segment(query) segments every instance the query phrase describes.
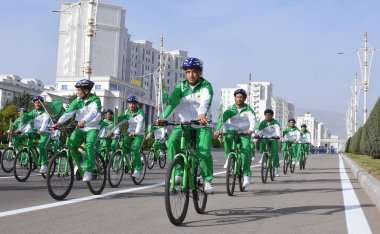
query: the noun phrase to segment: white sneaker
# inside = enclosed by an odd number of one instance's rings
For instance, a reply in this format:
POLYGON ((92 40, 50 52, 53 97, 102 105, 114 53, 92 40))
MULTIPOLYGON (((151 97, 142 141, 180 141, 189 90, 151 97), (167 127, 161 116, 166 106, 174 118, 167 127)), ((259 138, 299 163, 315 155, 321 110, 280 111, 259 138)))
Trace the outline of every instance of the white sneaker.
POLYGON ((88 182, 92 180, 92 173, 87 171, 84 173, 83 180, 84 182, 88 182))
POLYGON ((47 165, 42 165, 39 172, 43 174, 46 174, 48 168, 47 165))
POLYGON ((248 176, 244 176, 243 188, 244 186, 245 188, 249 186, 250 184, 251 178, 248 176))
POLYGON ((262 158, 263 160, 262 156, 259 162, 259 164, 262 164, 262 158))
POLYGON ((213 193, 213 187, 211 182, 206 181, 205 184, 204 191, 206 194, 210 194, 213 193))
POLYGON ((297 160, 294 158, 293 157, 292 165, 295 165, 297 160))
POLYGON ((301 165, 300 164, 300 162, 297 162, 297 166, 301 165))
POLYGON ((278 168, 275 168, 275 176, 277 177, 281 176, 279 174, 279 172, 278 168))
POLYGON ((133 172, 132 177, 137 178, 141 176, 141 175, 140 171, 134 170, 134 174, 133 172))
POLYGON ((226 169, 228 165, 228 158, 227 158, 225 163, 223 167, 224 168, 226 169))
POLYGON ((175 183, 177 184, 181 184, 182 182, 182 177, 181 176, 177 176, 176 174, 175 179, 175 183))
POLYGON ((75 166, 74 170, 74 174, 75 176, 78 170, 78 166, 75 166))

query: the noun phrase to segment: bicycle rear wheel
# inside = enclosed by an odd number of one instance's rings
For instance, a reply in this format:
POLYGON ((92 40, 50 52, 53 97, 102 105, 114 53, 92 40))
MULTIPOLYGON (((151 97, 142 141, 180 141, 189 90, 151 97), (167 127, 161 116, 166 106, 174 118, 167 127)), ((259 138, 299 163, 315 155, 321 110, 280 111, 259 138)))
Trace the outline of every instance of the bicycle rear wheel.
MULTIPOLYGON (((49 150, 47 154, 48 156, 48 162, 50 162, 50 161, 54 155, 53 151, 49 150)), ((52 170, 49 172, 54 173, 56 165, 56 162, 52 163, 54 164, 52 170)), ((41 174, 44 179, 46 179, 46 174, 43 173, 41 174)), ((49 175, 52 176, 54 175, 49 175)))
POLYGON ((177 226, 178 225, 182 224, 186 216, 188 208, 189 202, 189 188, 182 189, 183 179, 178 183, 175 181, 171 181, 172 179, 175 180, 176 172, 179 170, 185 171, 183 159, 180 157, 175 157, 173 161, 169 165, 166 176, 165 183, 165 206, 167 215, 171 223, 177 226), (174 188, 171 187, 171 182, 175 183, 174 188))
POLYGON ((275 169, 272 165, 270 168, 270 177, 271 181, 274 181, 275 175, 275 169))
POLYGON ((299 164, 300 166, 300 170, 303 170, 304 166, 303 168, 304 158, 304 154, 301 152, 300 160, 299 164))
POLYGON ((48 169, 46 175, 46 179, 48 191, 53 198, 57 200, 63 200, 70 192, 73 185, 74 179, 74 168, 72 160, 67 159, 65 151, 56 153, 49 162, 48 169))
POLYGON ((228 156, 227 170, 226 175, 226 187, 227 193, 229 196, 233 196, 235 188, 236 179, 236 175, 235 168, 236 158, 234 153, 233 153, 228 156))
POLYGON ((293 173, 294 173, 295 169, 295 165, 296 167, 295 163, 293 163, 294 158, 292 157, 291 156, 290 168, 290 172, 293 173))
POLYGON ((120 151, 117 151, 111 156, 109 164, 107 166, 107 175, 108 181, 111 187, 116 188, 114 187, 118 187, 122 180, 124 172, 124 160, 122 156, 120 151))
POLYGON ((106 165, 104 160, 100 153, 96 153, 95 163, 95 167, 92 171, 92 180, 87 182, 86 182, 89 189, 92 194, 97 195, 101 193, 104 189, 106 182, 106 165))
POLYGON ((18 152, 14 161, 13 168, 14 175, 17 181, 21 182, 25 182, 27 180, 31 173, 32 169, 32 159, 30 154, 29 153, 27 148, 23 148, 22 150, 18 152))
POLYGON ((1 158, 1 167, 5 173, 11 173, 13 169, 14 161, 16 157, 16 152, 14 148, 12 147, 8 147, 3 153, 3 154, 1 158))
POLYGON ((266 152, 264 152, 262 156, 261 173, 262 182, 265 183, 267 182, 268 172, 268 161, 267 163, 268 153, 266 152))
POLYGON ((286 151, 284 155, 283 169, 283 173, 286 174, 287 174, 288 169, 289 165, 289 160, 292 160, 290 159, 289 158, 289 152, 286 151))
POLYGON ((195 167, 194 176, 194 182, 193 199, 194 207, 197 213, 199 214, 203 214, 205 210, 207 202, 208 195, 204 192, 204 181, 201 175, 201 170, 199 164, 195 167))
POLYGON ((142 167, 141 171, 142 175, 141 173, 140 177, 132 177, 132 181, 137 185, 141 184, 143 182, 144 178, 145 178, 147 165, 146 158, 146 157, 142 150, 141 153, 141 163, 142 167))
POLYGON ((155 155, 155 150, 153 149, 151 149, 148 154, 147 161, 147 167, 150 169, 152 169, 154 165, 156 160, 155 155))
POLYGON ((166 154, 165 150, 161 149, 159 152, 159 165, 161 169, 165 169, 164 168, 166 164, 166 154))

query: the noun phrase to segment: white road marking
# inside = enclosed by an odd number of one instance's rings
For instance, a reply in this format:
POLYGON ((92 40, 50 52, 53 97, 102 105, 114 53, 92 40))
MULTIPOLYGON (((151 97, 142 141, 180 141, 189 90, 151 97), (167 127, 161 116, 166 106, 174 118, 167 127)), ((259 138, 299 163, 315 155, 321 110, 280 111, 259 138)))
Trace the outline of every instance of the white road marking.
MULTIPOLYGON (((0 177, 0 180, 3 179, 16 178, 13 176, 8 176, 4 177, 0 177)), ((41 176, 41 174, 40 174, 32 174, 28 177, 41 176)))
POLYGON ((347 228, 349 234, 359 233, 364 234, 368 234, 372 233, 360 203, 357 197, 350 180, 347 174, 340 153, 339 156, 339 167, 342 189, 343 197, 345 209, 345 212, 347 228))

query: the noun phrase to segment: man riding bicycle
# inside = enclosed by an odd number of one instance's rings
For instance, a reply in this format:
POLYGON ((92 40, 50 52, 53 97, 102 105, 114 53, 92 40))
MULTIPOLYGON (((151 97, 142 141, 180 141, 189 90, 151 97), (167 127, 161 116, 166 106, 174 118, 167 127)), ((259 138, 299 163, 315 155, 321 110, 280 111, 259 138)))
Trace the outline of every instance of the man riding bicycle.
POLYGON ((260 145, 260 151, 261 155, 264 152, 267 141, 271 140, 271 152, 273 156, 274 162, 275 172, 275 176, 279 177, 279 159, 278 150, 279 144, 277 140, 266 139, 269 138, 273 138, 280 139, 280 126, 278 122, 278 121, 273 118, 274 113, 272 109, 266 109, 264 112, 265 118, 264 120, 260 122, 258 129, 258 137, 262 137, 260 145))
MULTIPOLYGON (((256 127, 256 119, 255 114, 252 108, 244 102, 246 101, 247 95, 246 91, 243 89, 237 89, 234 93, 235 100, 235 104, 231 106, 223 113, 222 118, 220 118, 217 126, 217 130, 214 134, 217 138, 222 132, 227 134, 224 138, 224 142, 225 156, 227 157, 231 150, 232 146, 233 139, 233 135, 229 134, 228 133, 232 130, 245 135, 239 135, 242 146, 241 147, 241 153, 243 160, 243 171, 244 179, 243 186, 245 187, 249 186, 252 174, 250 166, 251 139, 251 135, 256 127)), ((227 168, 228 161, 228 157, 227 159, 224 168, 227 168)))
POLYGON ((83 181, 86 182, 91 181, 92 177, 92 171, 95 166, 95 157, 96 151, 95 146, 98 136, 101 118, 101 101, 96 95, 91 93, 91 91, 95 83, 86 79, 84 79, 77 82, 75 86, 78 97, 70 103, 70 105, 63 115, 60 118, 57 123, 53 125, 53 128, 57 127, 70 119, 75 113, 75 120, 78 122, 77 127, 70 136, 70 140, 73 142, 71 147, 72 153, 76 155, 79 159, 83 160, 81 153, 78 150, 82 144, 84 139, 86 143, 85 150, 86 156, 83 165, 85 172, 83 176, 83 181))
POLYGON ((112 145, 112 150, 115 151, 115 146, 113 145, 112 144, 112 139, 113 138, 107 137, 111 135, 111 132, 114 127, 113 117, 114 113, 113 110, 109 109, 108 108, 105 112, 105 118, 101 120, 100 127, 99 136, 101 137, 100 142, 100 146, 105 148, 108 150, 110 150, 112 145))
POLYGON ((288 120, 288 127, 285 128, 283 132, 283 137, 284 143, 282 149, 282 155, 284 158, 285 152, 289 149, 287 148, 291 147, 291 151, 293 158, 292 164, 294 165, 296 162, 297 148, 297 144, 300 139, 300 133, 299 129, 295 126, 295 120, 296 119, 292 118, 288 120))
POLYGON ((307 157, 309 153, 309 149, 311 141, 311 135, 309 131, 307 130, 307 126, 306 124, 302 124, 301 127, 299 143, 301 143, 298 145, 297 160, 297 165, 299 165, 299 163, 301 155, 302 147, 305 153, 305 157, 307 157))
MULTIPOLYGON (((187 58, 184 62, 182 67, 185 71, 186 80, 176 84, 176 85, 169 99, 169 103, 165 110, 158 121, 159 122, 169 117, 173 110, 177 108, 179 118, 182 122, 194 120, 199 120, 200 126, 193 127, 196 133, 196 151, 200 159, 200 165, 203 179, 206 181, 204 191, 207 193, 213 193, 213 188, 212 184, 213 176, 213 161, 211 153, 212 139, 212 128, 208 121, 207 115, 211 106, 213 95, 213 89, 211 84, 205 79, 202 76, 203 67, 200 60, 196 58, 187 58)), ((180 142, 182 130, 180 126, 176 126, 173 130, 170 137, 167 142, 169 161, 172 161, 175 155, 176 151, 180 149, 180 142)), ((190 134, 191 128, 187 128, 185 133, 190 134)), ((176 181, 181 181, 181 177, 177 176, 176 181)))
POLYGON ((145 130, 145 115, 142 109, 138 107, 138 99, 134 96, 130 96, 127 100, 128 105, 128 109, 124 113, 117 118, 119 123, 125 119, 128 123, 128 128, 127 133, 123 140, 129 147, 131 144, 131 148, 135 169, 131 177, 139 178, 141 175, 142 166, 141 161, 141 155, 140 151, 144 140, 145 130))

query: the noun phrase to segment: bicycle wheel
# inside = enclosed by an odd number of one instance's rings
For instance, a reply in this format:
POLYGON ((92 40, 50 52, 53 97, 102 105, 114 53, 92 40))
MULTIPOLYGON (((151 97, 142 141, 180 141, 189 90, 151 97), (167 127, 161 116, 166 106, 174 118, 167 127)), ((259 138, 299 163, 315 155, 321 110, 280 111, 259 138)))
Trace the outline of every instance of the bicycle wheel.
POLYGON ((16 152, 14 148, 12 147, 8 147, 4 152, 1 158, 1 166, 2 170, 6 173, 8 173, 12 172, 13 168, 14 161, 16 157, 16 152))
POLYGON ((261 173, 262 182, 265 183, 267 182, 268 172, 268 161, 267 163, 268 153, 266 152, 264 152, 262 156, 261 173))
POLYGON ((229 196, 233 196, 235 188, 236 178, 235 166, 236 160, 235 154, 231 153, 228 157, 227 169, 226 176, 226 187, 227 193, 229 196))
POLYGON ((207 195, 204 191, 204 181, 201 175, 201 170, 199 164, 195 167, 194 176, 194 182, 193 199, 194 207, 197 213, 199 214, 203 214, 205 210, 208 196, 207 195))
POLYGON ((109 151, 108 153, 107 149, 103 148, 100 152, 100 154, 103 158, 105 162, 105 163, 106 168, 109 162, 110 158, 109 151))
POLYGON ((159 165, 161 169, 165 169, 164 168, 166 164, 166 154, 165 150, 161 149, 159 152, 159 165))
POLYGON ((32 169, 32 159, 29 153, 27 148, 23 148, 22 150, 18 152, 14 161, 13 168, 14 175, 17 181, 21 182, 25 182, 27 180, 31 173, 32 169))
POLYGON ((95 167, 92 171, 92 180, 87 182, 86 182, 89 189, 92 194, 97 195, 101 193, 104 189, 106 182, 106 165, 104 160, 100 153, 96 153, 95 163, 95 167))
POLYGON ((288 169, 289 165, 289 152, 286 151, 284 155, 283 169, 283 173, 286 174, 287 174, 288 169))
POLYGON ((111 156, 109 164, 107 166, 107 175, 108 181, 111 187, 116 188, 114 187, 118 187, 122 180, 124 172, 124 160, 122 156, 120 151, 117 151, 111 156))
POLYGON ((150 169, 152 169, 154 165, 156 160, 155 155, 155 150, 153 149, 151 149, 148 154, 147 161, 147 167, 150 169))
MULTIPOLYGON (((49 150, 48 153, 48 161, 50 162, 51 159, 54 155, 53 151, 49 150)), ((52 167, 51 173, 54 173, 56 165, 56 162, 53 163, 53 169, 52 167)), ((46 179, 46 174, 43 173, 41 174, 44 179, 46 179)), ((51 174, 50 176, 52 176, 51 174)))
POLYGON ((271 181, 274 181, 275 175, 275 169, 272 165, 270 168, 270 177, 271 181))
POLYGON ((303 166, 304 156, 302 152, 301 153, 299 165, 300 166, 300 170, 303 170, 303 166))
POLYGON ((245 187, 243 185, 243 173, 242 162, 240 162, 240 173, 238 177, 239 183, 239 188, 241 192, 244 192, 245 191, 245 187))
POLYGON ((176 183, 173 189, 171 186, 171 179, 175 177, 177 169, 182 171, 186 170, 184 167, 184 163, 182 157, 175 157, 173 161, 169 165, 166 176, 165 183, 165 206, 167 215, 171 223, 177 226, 178 225, 182 224, 186 216, 188 208, 189 202, 189 188, 182 189, 182 185, 183 181, 179 183, 173 182, 176 183))
POLYGON ((293 164, 292 160, 293 162, 293 157, 291 157, 290 168, 290 172, 293 173, 294 173, 295 169, 295 165, 296 167, 295 163, 293 164))
POLYGON ((47 186, 50 196, 57 200, 63 200, 70 192, 74 182, 74 168, 72 160, 67 159, 66 152, 62 151, 55 154, 49 162, 46 177, 47 186))
POLYGON ((146 158, 146 157, 142 150, 141 153, 141 163, 142 167, 141 171, 142 175, 141 173, 140 177, 132 177, 132 181, 137 185, 141 184, 144 179, 145 178, 147 165, 146 158))

